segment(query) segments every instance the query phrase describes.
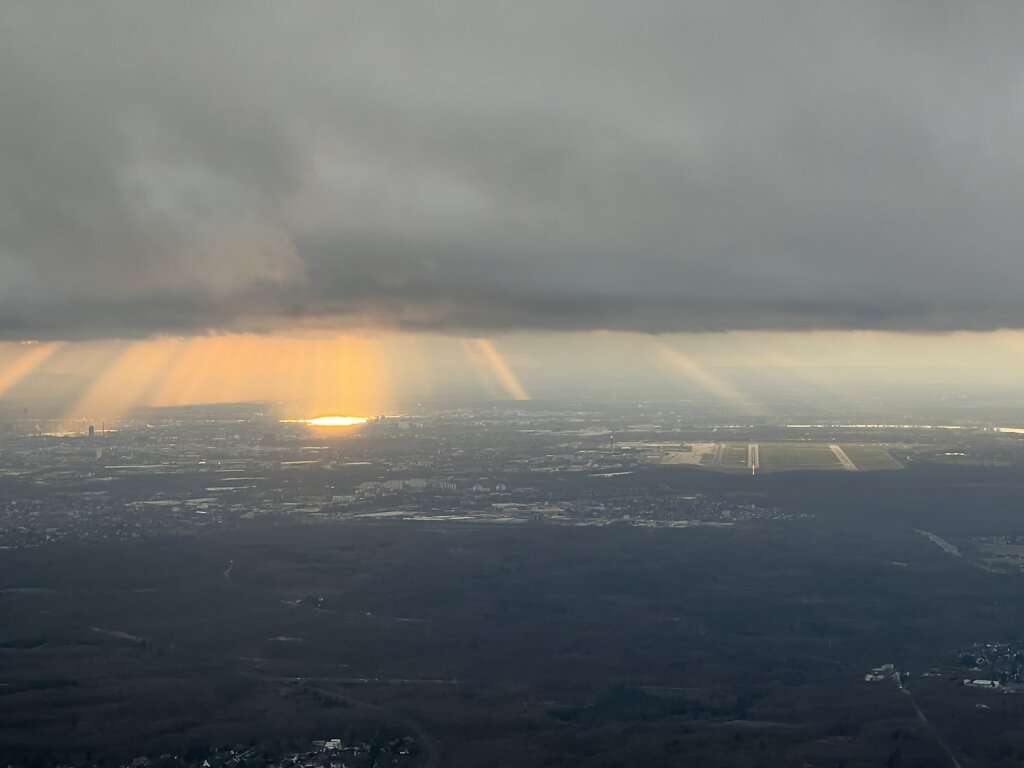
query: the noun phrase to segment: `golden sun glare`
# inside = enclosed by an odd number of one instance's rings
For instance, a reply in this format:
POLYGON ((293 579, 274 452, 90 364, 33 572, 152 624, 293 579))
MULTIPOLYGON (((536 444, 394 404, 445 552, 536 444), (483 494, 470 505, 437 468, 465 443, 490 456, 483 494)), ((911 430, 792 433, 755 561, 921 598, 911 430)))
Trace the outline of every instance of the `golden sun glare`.
POLYGON ((356 426, 367 423, 368 419, 365 417, 330 415, 332 416, 322 416, 308 419, 282 420, 282 423, 299 423, 319 427, 347 427, 356 426))

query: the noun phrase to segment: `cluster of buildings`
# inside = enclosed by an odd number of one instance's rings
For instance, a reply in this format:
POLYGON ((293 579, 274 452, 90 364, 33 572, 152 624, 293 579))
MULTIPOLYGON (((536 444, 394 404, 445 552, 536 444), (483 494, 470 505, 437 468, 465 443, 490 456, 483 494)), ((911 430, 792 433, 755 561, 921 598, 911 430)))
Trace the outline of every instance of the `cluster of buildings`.
MULTIPOLYGON (((945 678, 967 688, 1014 693, 1024 692, 1024 640, 1005 643, 979 643, 954 652, 955 659, 951 669, 945 672, 937 668, 932 668, 920 673, 923 678, 945 678)), ((891 662, 872 669, 864 675, 865 682, 881 682, 891 679, 902 685, 902 681, 910 676, 908 672, 898 670, 891 662)))
MULTIPOLYGON (((68 435, 24 434, 8 429, 0 438, 0 548, 39 546, 68 538, 116 541, 258 519, 290 518, 307 520, 400 518, 499 523, 546 522, 589 525, 622 522, 640 525, 736 524, 741 522, 789 519, 794 516, 747 499, 704 493, 639 493, 630 478, 651 465, 649 455, 617 445, 610 429, 597 429, 571 414, 486 411, 482 414, 456 412, 403 420, 379 419, 359 428, 331 430, 267 419, 264 415, 151 419, 101 433, 68 435)), ((630 433, 628 424, 612 424, 619 433, 630 433)))
POLYGON ((962 678, 963 685, 968 687, 1011 692, 1024 692, 1024 641, 997 643, 979 643, 955 652, 958 669, 967 671, 962 678))
POLYGON ((251 768, 255 766, 262 768, 404 768, 416 765, 421 751, 417 740, 409 735, 396 738, 347 742, 338 738, 313 741, 305 750, 271 754, 263 747, 239 744, 211 749, 198 754, 181 755, 167 754, 152 757, 140 755, 120 768, 251 768))

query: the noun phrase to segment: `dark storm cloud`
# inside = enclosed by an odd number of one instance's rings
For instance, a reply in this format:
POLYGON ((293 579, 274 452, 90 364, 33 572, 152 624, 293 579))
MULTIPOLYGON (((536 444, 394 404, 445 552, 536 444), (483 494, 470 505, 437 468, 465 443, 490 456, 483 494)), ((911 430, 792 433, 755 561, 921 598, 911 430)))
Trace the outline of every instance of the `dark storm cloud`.
POLYGON ((670 330, 850 328, 933 330, 1024 326, 1019 293, 1024 280, 1024 55, 1017 39, 1024 13, 1011 3, 587 3, 284 4, 9 3, 0 17, 0 332, 9 338, 108 336, 335 321, 473 333, 517 328, 670 330))

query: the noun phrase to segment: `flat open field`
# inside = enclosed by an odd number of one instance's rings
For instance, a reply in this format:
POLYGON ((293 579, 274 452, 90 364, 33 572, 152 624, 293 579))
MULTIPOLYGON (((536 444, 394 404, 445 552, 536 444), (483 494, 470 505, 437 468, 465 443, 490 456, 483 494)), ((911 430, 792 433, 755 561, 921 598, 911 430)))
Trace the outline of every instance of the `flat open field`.
POLYGON ((827 443, 763 443, 759 445, 760 463, 760 471, 765 472, 816 469, 840 470, 844 468, 827 443))
POLYGON ((847 444, 843 443, 841 448, 860 471, 903 469, 902 464, 891 456, 884 446, 867 444, 847 444))
MULTIPOLYGON (((874 444, 850 444, 834 445, 823 442, 757 442, 756 459, 759 463, 758 471, 762 473, 798 470, 829 470, 862 471, 903 469, 903 465, 890 454, 885 446, 874 444)), ((702 444, 702 460, 699 465, 709 469, 727 472, 749 472, 749 444, 744 441, 716 444, 713 450, 702 444)))
POLYGON ((748 443, 727 443, 721 444, 721 450, 716 454, 715 461, 707 466, 717 470, 726 471, 749 471, 747 462, 748 456, 748 443))

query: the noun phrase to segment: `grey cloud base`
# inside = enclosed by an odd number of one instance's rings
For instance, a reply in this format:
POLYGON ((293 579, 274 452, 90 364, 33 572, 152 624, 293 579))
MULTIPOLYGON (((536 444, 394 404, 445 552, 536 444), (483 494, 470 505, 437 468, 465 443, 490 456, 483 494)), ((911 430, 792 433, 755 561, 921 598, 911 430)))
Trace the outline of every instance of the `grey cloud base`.
POLYGON ((678 331, 843 328, 937 331, 1024 326, 1018 295, 1024 280, 1024 187, 1022 58, 1016 38, 1024 13, 1014 5, 710 3, 581 3, 498 6, 450 2, 403 10, 372 4, 146 4, 124 3, 13 5, 0 17, 0 335, 7 338, 119 337, 332 322, 473 334, 517 329, 678 331))

